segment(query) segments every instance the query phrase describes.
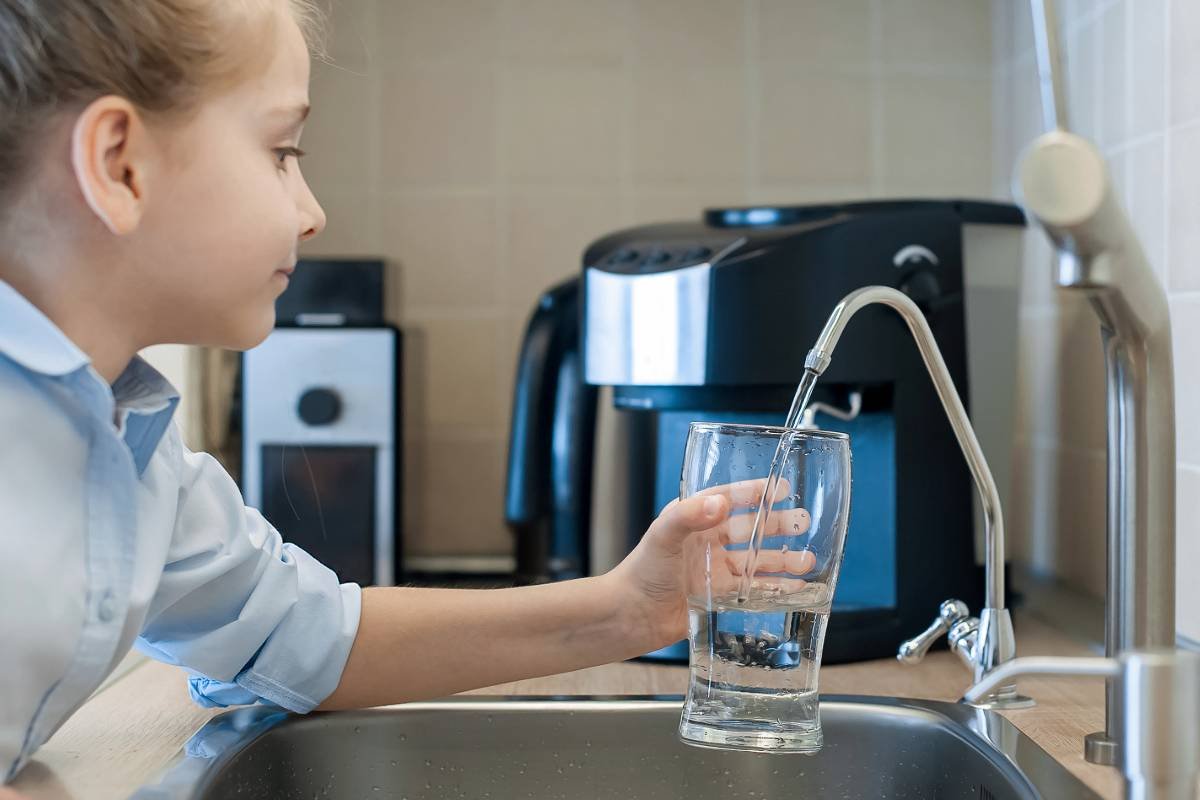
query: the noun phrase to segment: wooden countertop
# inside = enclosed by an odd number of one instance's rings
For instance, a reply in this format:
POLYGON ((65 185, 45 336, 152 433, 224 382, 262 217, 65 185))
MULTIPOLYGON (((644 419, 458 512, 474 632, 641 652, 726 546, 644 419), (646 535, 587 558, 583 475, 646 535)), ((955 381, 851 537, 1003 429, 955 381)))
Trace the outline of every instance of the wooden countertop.
MULTIPOLYGON (((24 769, 14 786, 34 800, 102 800, 124 798, 157 776, 194 732, 222 709, 201 709, 190 702, 182 670, 148 661, 93 697, 39 751, 34 761, 24 769)), ((1103 727, 1103 680, 1098 678, 1028 679, 1021 681, 1021 690, 1039 701, 1033 709, 1004 712, 1007 718, 1104 798, 1121 798, 1121 778, 1118 770, 1090 765, 1082 759, 1083 735, 1103 727)), ((821 668, 821 692, 828 694, 865 694, 956 701, 968 684, 968 674, 949 651, 931 654, 920 666, 903 667, 891 659, 821 668)), ((626 662, 489 688, 472 694, 496 695, 681 694, 686 690, 686 667, 626 662)), ((1020 655, 1088 655, 1088 649, 1035 619, 1019 615, 1017 622, 1018 646, 1020 655)))

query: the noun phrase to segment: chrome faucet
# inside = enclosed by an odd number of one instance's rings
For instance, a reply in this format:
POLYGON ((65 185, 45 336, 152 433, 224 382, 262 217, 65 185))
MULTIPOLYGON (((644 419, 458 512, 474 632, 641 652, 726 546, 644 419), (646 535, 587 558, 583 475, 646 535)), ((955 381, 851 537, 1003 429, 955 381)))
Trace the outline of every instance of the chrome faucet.
MULTIPOLYGON (((1175 639, 1175 447, 1172 348, 1167 298, 1114 194, 1103 157, 1089 141, 1068 132, 1053 0, 1031 0, 1046 134, 1035 140, 1024 155, 1016 178, 1024 206, 1053 242, 1057 255, 1056 284, 1086 297, 1098 318, 1107 372, 1107 548, 1106 655, 1111 659, 1129 650, 1173 647, 1175 639)), ((1117 765, 1124 701, 1113 678, 1106 683, 1106 730, 1087 736, 1084 755, 1090 762, 1117 765)))
MULTIPOLYGON (((985 526, 985 607, 977 618, 970 617, 966 605, 957 600, 949 600, 942 604, 938 618, 923 634, 901 646, 899 657, 904 663, 917 663, 941 633, 947 633, 952 648, 971 670, 975 682, 982 680, 986 673, 1015 656, 1015 642, 1010 614, 1005 605, 1004 581, 1005 555, 1003 516, 996 485, 967 414, 924 315, 911 299, 894 288, 872 286, 857 290, 846 296, 833 310, 815 345, 806 358, 805 368, 819 376, 829 366, 834 349, 849 320, 866 305, 881 304, 890 307, 901 316, 913 336, 973 477, 982 507, 985 526)), ((1017 695, 1012 685, 1000 685, 990 692, 985 705, 996 708, 1014 708, 1032 705, 1031 699, 1017 695)))
POLYGON ((1101 675, 1118 687, 1123 707, 1121 765, 1125 781, 1125 797, 1129 800, 1195 800, 1200 775, 1200 654, 1178 650, 1127 650, 1119 658, 1081 657, 1043 657, 1017 658, 997 668, 965 693, 964 700, 969 703, 983 700, 996 686, 1022 675, 1101 675))

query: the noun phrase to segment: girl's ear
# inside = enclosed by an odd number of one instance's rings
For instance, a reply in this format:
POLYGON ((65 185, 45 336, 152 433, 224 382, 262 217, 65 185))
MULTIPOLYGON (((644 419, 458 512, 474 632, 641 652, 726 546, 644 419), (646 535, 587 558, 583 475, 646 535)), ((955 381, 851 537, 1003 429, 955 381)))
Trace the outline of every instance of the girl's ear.
POLYGON ((89 207, 111 232, 117 235, 127 234, 137 229, 144 212, 147 174, 149 167, 146 129, 135 107, 123 97, 108 95, 95 100, 84 109, 76 120, 72 131, 71 146, 72 169, 79 188, 89 207))

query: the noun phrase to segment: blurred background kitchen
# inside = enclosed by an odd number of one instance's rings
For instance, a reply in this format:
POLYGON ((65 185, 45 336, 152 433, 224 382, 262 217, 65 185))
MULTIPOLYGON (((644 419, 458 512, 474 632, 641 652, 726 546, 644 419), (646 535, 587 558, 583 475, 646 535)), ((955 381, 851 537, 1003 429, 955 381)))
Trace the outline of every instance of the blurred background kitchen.
MULTIPOLYGON (((514 568, 514 537, 503 519, 508 443, 518 348, 540 292, 580 272, 583 249, 613 230, 664 220, 697 220, 705 207, 931 197, 1013 201, 1011 182, 1019 151, 1041 131, 1028 4, 1001 0, 340 0, 332 5, 331 62, 314 66, 303 170, 329 217, 327 232, 306 246, 302 257, 381 259, 384 265, 383 317, 402 331, 402 488, 397 495, 404 573, 503 576, 514 568)), ((1200 584, 1184 572, 1200 560, 1200 420, 1200 272, 1200 29, 1200 5, 1189 0, 1079 0, 1061 3, 1072 128, 1101 145, 1151 263, 1169 292, 1175 339, 1178 478, 1178 631, 1200 642, 1200 584)), ((1027 599, 1049 609, 1104 596, 1105 454, 1104 367, 1095 323, 1082 301, 1053 291, 1048 242, 1036 229, 1025 234, 1019 316, 1008 518, 1010 556, 1027 599)), ((217 451, 235 472, 240 469, 236 355, 163 347, 148 354, 185 391, 179 417, 191 446, 217 451)))

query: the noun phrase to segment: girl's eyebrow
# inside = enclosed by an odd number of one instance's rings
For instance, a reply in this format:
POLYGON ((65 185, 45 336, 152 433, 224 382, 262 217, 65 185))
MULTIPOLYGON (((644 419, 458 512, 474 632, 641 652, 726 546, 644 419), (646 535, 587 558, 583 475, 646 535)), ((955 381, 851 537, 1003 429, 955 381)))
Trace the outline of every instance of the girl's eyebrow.
POLYGON ((309 115, 311 108, 309 104, 304 103, 296 105, 274 108, 269 115, 274 119, 282 120, 280 132, 285 133, 293 132, 301 126, 309 115))

